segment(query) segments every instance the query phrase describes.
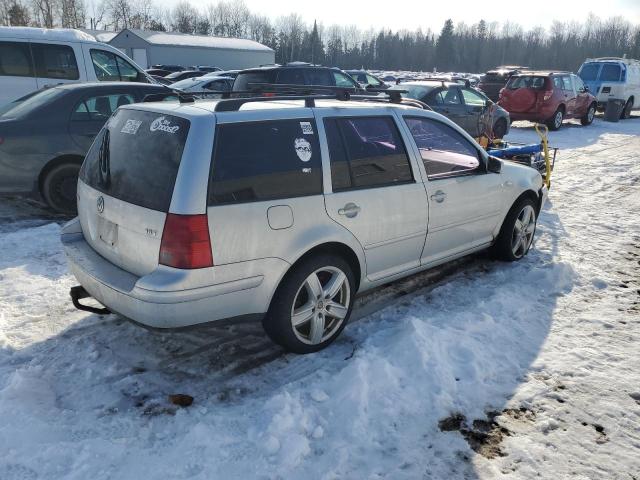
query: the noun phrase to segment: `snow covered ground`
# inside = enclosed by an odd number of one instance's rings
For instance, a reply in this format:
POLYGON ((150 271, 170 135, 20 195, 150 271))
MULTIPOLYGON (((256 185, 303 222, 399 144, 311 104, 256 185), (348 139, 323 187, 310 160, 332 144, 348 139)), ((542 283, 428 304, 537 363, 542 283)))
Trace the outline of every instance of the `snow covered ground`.
MULTIPOLYGON (((102 317, 74 310, 67 296, 74 281, 69 275, 58 239, 61 221, 29 202, 0 200, 0 479, 232 479, 239 478, 372 479, 517 478, 640 479, 640 180, 640 118, 613 124, 598 119, 590 128, 571 123, 550 138, 560 149, 549 202, 541 215, 535 247, 524 261, 508 265, 477 256, 435 273, 416 277, 370 297, 334 347, 310 356, 286 355, 267 341, 258 325, 244 324, 177 333, 152 333, 113 316, 102 317), (186 409, 172 405, 166 397, 177 392, 194 396, 194 404, 186 409)), ((511 140, 535 141, 531 125, 522 122, 512 128, 511 140)))

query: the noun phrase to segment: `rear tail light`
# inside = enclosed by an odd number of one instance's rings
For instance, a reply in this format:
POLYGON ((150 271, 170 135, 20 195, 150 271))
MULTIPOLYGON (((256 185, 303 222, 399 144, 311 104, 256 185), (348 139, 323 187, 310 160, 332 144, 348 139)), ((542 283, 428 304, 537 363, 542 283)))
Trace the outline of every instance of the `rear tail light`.
POLYGON ((552 96, 553 95, 553 91, 545 91, 543 95, 543 100, 545 101, 549 100, 552 96))
POLYGON ((159 264, 182 269, 193 269, 209 267, 213 266, 213 262, 207 215, 187 215, 167 214, 160 247, 159 264))
POLYGON ((276 95, 276 94, 272 92, 267 92, 269 93, 263 93, 262 96, 265 97, 275 97, 276 95))

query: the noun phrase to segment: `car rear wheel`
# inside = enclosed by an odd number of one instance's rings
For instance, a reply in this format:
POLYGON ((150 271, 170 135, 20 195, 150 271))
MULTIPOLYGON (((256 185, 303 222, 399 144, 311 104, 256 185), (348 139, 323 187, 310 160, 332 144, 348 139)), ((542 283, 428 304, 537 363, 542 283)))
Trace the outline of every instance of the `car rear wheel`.
POLYGON ((596 110, 596 106, 595 104, 591 104, 588 109, 584 116, 581 119, 581 124, 585 126, 589 125, 593 122, 595 115, 596 110))
POLYGON ((507 215, 501 229, 497 240, 494 246, 494 251, 497 257, 506 261, 517 261, 524 257, 528 252, 533 242, 536 228, 537 216, 536 205, 533 199, 525 197, 514 204, 507 215))
POLYGON ((502 139, 505 135, 507 130, 507 123, 505 119, 503 118, 499 118, 496 122, 493 128, 493 132, 494 138, 498 139, 502 139))
POLYGON ((625 105, 620 117, 622 119, 629 119, 631 116, 631 111, 633 107, 633 101, 630 97, 625 105))
POLYGON ((80 169, 80 165, 72 163, 65 163, 56 166, 47 173, 42 183, 42 195, 46 203, 53 209, 58 212, 63 214, 72 215, 77 212, 76 198, 78 174, 80 169))
POLYGON ((263 322, 264 329, 271 339, 288 350, 297 353, 311 353, 322 349, 331 344, 344 328, 351 314, 355 293, 355 282, 352 270, 346 261, 337 256, 323 254, 309 258, 298 265, 287 274, 278 288, 263 322))
POLYGON ((552 117, 548 120, 547 125, 550 130, 555 131, 559 130, 561 128, 563 121, 563 110, 560 108, 558 108, 552 117))

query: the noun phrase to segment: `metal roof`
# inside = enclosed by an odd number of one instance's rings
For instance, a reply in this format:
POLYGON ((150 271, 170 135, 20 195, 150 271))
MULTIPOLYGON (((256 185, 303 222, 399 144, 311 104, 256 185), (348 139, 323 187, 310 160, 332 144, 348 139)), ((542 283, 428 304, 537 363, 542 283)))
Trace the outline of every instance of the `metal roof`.
POLYGON ((196 35, 185 34, 173 32, 165 32, 149 31, 134 29, 125 29, 115 37, 120 37, 129 33, 135 35, 153 45, 181 46, 182 47, 198 47, 248 51, 253 51, 274 52, 271 48, 252 40, 245 39, 196 35))

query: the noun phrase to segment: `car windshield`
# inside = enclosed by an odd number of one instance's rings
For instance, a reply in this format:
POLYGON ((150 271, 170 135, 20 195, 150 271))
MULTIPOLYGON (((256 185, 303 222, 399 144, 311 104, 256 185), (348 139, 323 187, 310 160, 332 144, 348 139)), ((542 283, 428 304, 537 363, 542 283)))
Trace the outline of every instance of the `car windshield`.
POLYGON ((600 66, 599 64, 595 63, 589 63, 583 65, 579 72, 580 78, 585 81, 591 81, 596 80, 600 66))
POLYGON ((544 88, 545 84, 545 77, 541 76, 532 76, 529 75, 525 76, 512 77, 507 84, 506 88, 512 90, 523 88, 528 88, 535 89, 539 90, 544 88))
POLYGON ((615 64, 603 64, 602 69, 598 78, 602 81, 619 81, 620 77, 621 69, 619 65, 615 64))
POLYGON ((11 103, 0 108, 0 118, 16 118, 24 116, 39 108, 54 99, 63 95, 64 95, 64 91, 56 88, 47 89, 33 92, 11 103))

